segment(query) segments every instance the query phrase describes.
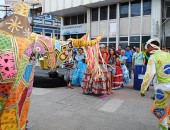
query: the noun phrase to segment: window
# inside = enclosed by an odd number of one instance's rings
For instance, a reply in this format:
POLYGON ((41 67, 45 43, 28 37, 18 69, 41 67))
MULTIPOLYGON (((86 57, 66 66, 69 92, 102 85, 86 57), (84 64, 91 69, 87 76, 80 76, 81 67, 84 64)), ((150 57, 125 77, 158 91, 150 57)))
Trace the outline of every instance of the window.
POLYGON ((78 34, 78 39, 83 37, 85 34, 78 34))
POLYGON ((109 39, 109 48, 113 48, 112 47, 116 48, 116 38, 114 37, 110 38, 109 39))
POLYGON ((143 15, 151 15, 151 0, 143 0, 143 15))
POLYGON ((84 22, 84 13, 83 15, 79 15, 78 18, 78 24, 83 24, 84 22))
POLYGON ((170 37, 166 37, 166 41, 165 45, 166 43, 166 48, 170 48, 170 43, 169 45, 170 41, 170 37))
POLYGON ((126 48, 128 45, 128 37, 120 37, 120 41, 119 45, 121 45, 123 49, 127 49, 126 48))
POLYGON ((129 9, 129 3, 127 2, 125 3, 121 3, 120 6, 120 18, 123 18, 128 17, 129 9))
POLYGON ((71 19, 71 25, 77 24, 77 16, 72 16, 71 19))
POLYGON ((45 33, 45 36, 51 37, 51 33, 45 33))
POLYGON ((131 36, 130 39, 130 47, 132 48, 136 47, 140 47, 140 36, 131 36))
POLYGON ((107 38, 103 38, 102 37, 101 42, 107 42, 107 38))
POLYGON ((87 14, 85 14, 85 23, 87 23, 87 14))
POLYGON ((65 17, 64 20, 64 25, 70 25, 70 17, 65 17))
POLYGON ((142 50, 143 50, 145 46, 147 41, 152 37, 149 36, 142 36, 142 50))
POLYGON ((65 40, 69 39, 70 37, 70 35, 65 35, 65 40))
POLYGON ((107 15, 108 17, 107 13, 108 7, 106 6, 102 7, 100 9, 100 20, 107 20, 107 15))
POLYGON ((140 43, 130 43, 130 47, 132 48, 139 47, 140 49, 140 43))
POLYGON ((117 5, 115 3, 114 5, 110 5, 110 17, 108 18, 112 19, 116 19, 116 11, 117 7, 116 9, 117 5))
POLYGON ((107 46, 107 38, 105 37, 106 38, 102 38, 100 42, 100 44, 103 44, 107 46))
POLYGON ((170 18, 170 7, 169 5, 166 9, 166 18, 170 18))
POLYGON ((130 42, 140 42, 140 36, 131 36, 130 38, 130 42))
POLYGON ((128 41, 128 37, 120 37, 120 41, 128 41))
POLYGON ((142 43, 145 43, 146 45, 146 43, 150 38, 150 36, 142 36, 142 43))
POLYGON ((138 1, 132 1, 131 4, 131 17, 138 16, 140 16, 141 12, 141 0, 136 0, 138 1))
POLYGON ((59 34, 55 34, 55 37, 58 39, 60 39, 60 35, 59 34))
POLYGON ((109 38, 109 41, 113 41, 116 42, 116 38, 109 38))
POLYGON ((98 8, 93 8, 92 11, 92 21, 98 21, 98 8))
POLYGON ((72 33, 71 38, 77 39, 77 34, 73 34, 72 33))

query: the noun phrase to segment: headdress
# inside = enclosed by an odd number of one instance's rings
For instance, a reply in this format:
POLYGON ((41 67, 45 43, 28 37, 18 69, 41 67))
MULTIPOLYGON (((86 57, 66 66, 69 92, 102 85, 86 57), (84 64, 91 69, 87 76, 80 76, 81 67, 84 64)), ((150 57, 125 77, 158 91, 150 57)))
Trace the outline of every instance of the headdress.
POLYGON ((158 46, 152 43, 152 42, 157 41, 158 43, 158 39, 150 39, 146 42, 145 49, 148 49, 148 45, 149 45, 156 49, 160 50, 160 46, 158 46))
POLYGON ((14 9, 13 10, 14 14, 17 14, 28 17, 30 9, 30 8, 27 4, 23 2, 18 2, 20 3, 16 3, 14 6, 14 9))

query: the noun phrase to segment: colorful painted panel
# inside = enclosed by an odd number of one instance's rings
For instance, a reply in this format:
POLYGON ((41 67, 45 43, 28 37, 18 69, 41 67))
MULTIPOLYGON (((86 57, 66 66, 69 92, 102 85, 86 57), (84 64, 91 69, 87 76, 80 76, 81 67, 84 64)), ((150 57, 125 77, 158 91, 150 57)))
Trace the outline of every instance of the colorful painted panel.
POLYGON ((8 54, 4 54, 0 55, 0 74, 2 78, 2 80, 10 79, 15 78, 17 73, 17 69, 15 65, 14 54, 15 53, 6 53, 8 54))

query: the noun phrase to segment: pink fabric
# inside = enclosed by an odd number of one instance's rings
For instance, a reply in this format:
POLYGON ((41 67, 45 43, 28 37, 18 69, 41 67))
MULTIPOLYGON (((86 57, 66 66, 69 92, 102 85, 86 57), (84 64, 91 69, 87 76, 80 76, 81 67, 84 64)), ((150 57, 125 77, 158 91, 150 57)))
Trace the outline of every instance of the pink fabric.
POLYGON ((0 55, 0 72, 4 80, 7 79, 14 78, 16 75, 17 71, 14 60, 14 54, 13 53, 10 53, 6 54, 0 55))

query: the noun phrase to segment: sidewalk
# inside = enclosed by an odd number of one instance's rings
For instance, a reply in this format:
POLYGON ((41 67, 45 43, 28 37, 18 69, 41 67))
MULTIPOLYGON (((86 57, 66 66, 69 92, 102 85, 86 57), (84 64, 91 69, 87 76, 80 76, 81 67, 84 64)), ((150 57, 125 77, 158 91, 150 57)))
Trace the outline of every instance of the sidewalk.
POLYGON ((33 89, 33 93, 30 111, 29 114, 29 125, 32 125, 34 127, 30 130, 159 130, 157 124, 156 119, 150 112, 151 105, 153 101, 149 98, 153 95, 153 90, 150 90, 144 98, 141 97, 139 91, 131 89, 132 83, 121 90, 115 90, 113 95, 108 96, 107 98, 101 99, 97 97, 88 95, 83 95, 81 89, 82 88, 77 87, 72 90, 64 87, 58 88, 47 88, 49 89, 35 88, 33 89))

